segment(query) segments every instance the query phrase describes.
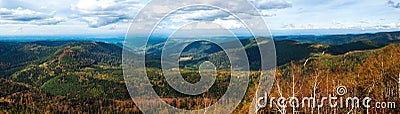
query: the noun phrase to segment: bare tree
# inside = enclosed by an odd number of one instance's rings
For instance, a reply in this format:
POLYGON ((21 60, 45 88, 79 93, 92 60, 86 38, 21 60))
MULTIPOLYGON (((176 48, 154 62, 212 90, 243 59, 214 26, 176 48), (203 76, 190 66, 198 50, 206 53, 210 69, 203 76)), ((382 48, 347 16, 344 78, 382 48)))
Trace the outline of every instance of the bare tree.
MULTIPOLYGON (((286 114, 286 109, 287 108, 278 106, 276 102, 275 103, 276 107, 277 107, 279 112, 282 114, 286 114)), ((284 97, 283 96, 282 92, 280 88, 279 82, 276 78, 276 82, 275 80, 277 86, 278 92, 280 96, 280 97, 284 97)))

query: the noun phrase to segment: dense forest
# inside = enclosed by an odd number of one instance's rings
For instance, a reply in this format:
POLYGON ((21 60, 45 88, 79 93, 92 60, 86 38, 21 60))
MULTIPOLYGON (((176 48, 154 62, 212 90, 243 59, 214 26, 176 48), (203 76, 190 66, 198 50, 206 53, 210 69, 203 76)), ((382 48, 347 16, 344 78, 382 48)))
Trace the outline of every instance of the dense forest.
MULTIPOLYGON (((79 113, 83 112, 94 113, 141 113, 132 100, 126 87, 122 67, 122 48, 114 44, 100 42, 82 41, 38 41, 36 42, 0 42, 0 113, 14 113, 18 112, 25 113, 79 113)), ((267 97, 313 97, 318 99, 335 94, 337 86, 345 86, 348 91, 344 97, 370 97, 375 100, 371 104, 378 102, 394 102, 400 106, 400 54, 399 31, 398 32, 384 33, 353 35, 311 36, 292 36, 292 40, 286 37, 277 38, 274 42, 276 48, 277 66, 276 78, 272 91, 267 97)), ((159 96, 167 103, 177 108, 191 110, 204 108, 213 104, 223 95, 229 85, 230 75, 230 65, 229 60, 221 48, 214 44, 204 41, 200 41, 191 44, 185 48, 181 56, 185 58, 180 63, 180 72, 188 82, 197 82, 201 78, 197 68, 199 64, 205 61, 211 61, 217 66, 218 70, 217 80, 209 90, 199 95, 192 96, 183 94, 170 87, 160 68, 160 57, 162 42, 153 44, 147 48, 146 62, 148 78, 159 96)), ((240 41, 244 46, 250 62, 251 71, 250 82, 245 97, 233 113, 243 113, 248 111, 255 93, 259 80, 260 57, 256 43, 254 39, 241 39, 240 41)), ((272 102, 273 107, 267 107, 260 109, 259 113, 345 113, 349 112, 360 113, 395 113, 400 111, 399 107, 391 109, 365 108, 331 108, 327 107, 317 108, 288 108, 276 107, 276 102, 272 102)), ((229 41, 224 44, 229 45, 229 41)))

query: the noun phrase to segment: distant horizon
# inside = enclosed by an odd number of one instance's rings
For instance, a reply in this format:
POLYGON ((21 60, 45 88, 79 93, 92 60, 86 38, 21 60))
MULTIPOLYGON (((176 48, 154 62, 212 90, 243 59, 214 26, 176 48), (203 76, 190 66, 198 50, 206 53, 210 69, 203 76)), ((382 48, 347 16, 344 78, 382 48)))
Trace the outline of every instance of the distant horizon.
MULTIPOLYGON (((90 41, 103 42, 116 43, 120 43, 124 41, 125 39, 125 34, 93 34, 89 35, 85 34, 73 34, 57 35, 53 34, 55 35, 15 35, 1 36, 0 34, 0 42, 26 42, 47 41, 90 41)), ((307 34, 307 32, 303 32, 302 34, 274 34, 274 31, 272 36, 273 38, 291 36, 324 36, 345 35, 352 35, 373 34, 383 33, 396 32, 400 32, 400 30, 388 30, 384 31, 380 30, 381 31, 374 31, 352 32, 348 32, 350 31, 339 33, 333 33, 333 32, 322 34, 307 34)), ((184 37, 180 38, 177 39, 192 39, 211 38, 209 37, 184 37)), ((241 36, 236 36, 240 39, 247 39, 253 36, 249 35, 243 35, 241 36)), ((233 36, 231 36, 216 36, 213 38, 229 38, 233 36)), ((167 37, 160 35, 161 36, 156 36, 152 38, 157 38, 164 39, 167 37)), ((320 30, 318 31, 322 31, 324 30, 320 30)), ((298 31, 296 32, 300 32, 302 31, 298 31)), ((141 37, 143 36, 139 36, 137 37, 141 37)))
MULTIPOLYGON (((304 29, 284 30, 271 30, 271 33, 273 37, 278 36, 294 36, 313 35, 317 36, 330 35, 341 35, 362 34, 371 34, 385 32, 400 32, 400 28, 398 29, 382 29, 364 30, 344 29, 304 29)), ((23 34, 5 35, 1 35, 0 33, 0 40, 4 40, 1 38, 8 37, 47 37, 68 38, 96 38, 100 38, 98 39, 105 38, 125 38, 126 34, 127 33, 107 33, 99 34, 101 33, 98 33, 94 34, 36 34, 38 35, 32 34, 23 34)), ((164 34, 153 34, 156 36, 161 36, 166 37, 164 34)), ((252 35, 237 35, 240 36, 247 37, 252 35)), ((145 37, 144 35, 138 34, 138 37, 145 37)), ((195 36, 181 36, 184 37, 197 37, 195 36)), ((217 37, 227 37, 225 36, 214 36, 217 37)))

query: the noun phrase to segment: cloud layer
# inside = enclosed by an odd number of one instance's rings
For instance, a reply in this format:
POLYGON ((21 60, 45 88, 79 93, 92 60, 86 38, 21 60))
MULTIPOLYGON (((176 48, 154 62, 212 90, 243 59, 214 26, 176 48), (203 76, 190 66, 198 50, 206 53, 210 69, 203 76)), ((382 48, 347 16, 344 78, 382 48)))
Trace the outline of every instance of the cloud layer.
POLYGON ((397 2, 390 0, 386 3, 391 7, 396 8, 400 8, 400 2, 397 2))
POLYGON ((283 9, 292 7, 292 3, 288 2, 290 1, 282 0, 256 0, 253 2, 256 7, 261 10, 276 9, 283 9))
POLYGON ((18 7, 20 8, 14 9, 0 8, 0 23, 7 24, 27 24, 46 25, 54 25, 64 21, 65 19, 61 17, 54 17, 55 13, 55 12, 48 13, 33 11, 34 10, 25 9, 18 7))
MULTIPOLYGON (((83 0, 69 1, 70 6, 67 10, 64 6, 69 4, 62 4, 63 6, 58 9, 53 5, 62 5, 57 0, 53 2, 44 2, 36 3, 32 1, 10 1, 5 4, 12 8, 1 8, 0 13, 1 18, 0 23, 5 24, 24 24, 47 25, 55 25, 62 22, 73 20, 77 20, 86 23, 91 28, 97 28, 120 22, 129 22, 145 4, 148 0, 83 0), (56 10, 61 11, 64 15, 60 16, 56 16, 56 10), (53 8, 54 11, 46 12, 42 9, 49 9, 53 8), (13 8, 16 6, 20 6, 24 7, 13 8)), ((195 8, 188 8, 178 12, 172 20, 175 21, 209 21, 211 22, 217 20, 218 23, 223 23, 234 22, 230 19, 226 19, 230 15, 217 10, 204 7, 197 7, 195 8)), ((275 12, 269 12, 269 10, 290 8, 292 5, 289 1, 285 0, 250 0, 255 6, 257 8, 262 12, 263 16, 276 16, 275 12)), ((246 8, 241 7, 237 7, 235 12, 241 12, 248 15, 256 16, 258 15, 246 13, 246 8)), ((162 11, 165 6, 166 5, 162 3, 155 7, 154 11, 162 11)), ((231 5, 231 3, 221 4, 224 5, 231 5)))
MULTIPOLYGON (((217 1, 222 5, 232 7, 238 15, 251 19, 257 16, 262 16, 267 23, 272 29, 279 30, 320 29, 358 29, 362 30, 373 29, 393 29, 400 30, 400 19, 398 15, 400 12, 400 0, 297 0, 249 0, 262 14, 253 14, 247 10, 249 8, 242 5, 234 4, 237 2, 217 1)), ((0 30, 4 33, 9 29, 12 31, 29 30, 28 28, 36 28, 44 32, 55 29, 60 32, 73 33, 70 31, 78 32, 89 33, 85 31, 93 31, 99 33, 117 31, 123 33, 128 29, 130 22, 134 17, 150 0, 72 0, 68 1, 62 0, 1 0, 0 7, 0 30), (36 25, 52 25, 50 26, 38 26, 36 25)), ((181 27, 183 23, 192 22, 203 22, 195 25, 190 28, 201 28, 210 29, 214 27, 210 24, 216 24, 229 29, 234 29, 243 28, 240 22, 225 12, 214 8, 204 7, 191 7, 179 11, 167 18, 160 28, 168 28, 175 29, 181 27)), ((148 14, 166 11, 170 8, 169 4, 161 3, 157 3, 148 14)), ((157 15, 148 15, 147 20, 152 20, 163 16, 157 15)), ((138 26, 137 28, 147 28, 138 26)), ((183 0, 180 2, 189 2, 183 0)))
POLYGON ((136 13, 142 6, 142 5, 138 4, 139 1, 133 0, 79 0, 76 5, 71 5, 71 10, 76 11, 77 14, 80 19, 88 24, 89 26, 94 28, 103 26, 111 24, 118 22, 125 21, 133 18, 136 13), (132 12, 132 11, 136 11, 136 12, 132 12))

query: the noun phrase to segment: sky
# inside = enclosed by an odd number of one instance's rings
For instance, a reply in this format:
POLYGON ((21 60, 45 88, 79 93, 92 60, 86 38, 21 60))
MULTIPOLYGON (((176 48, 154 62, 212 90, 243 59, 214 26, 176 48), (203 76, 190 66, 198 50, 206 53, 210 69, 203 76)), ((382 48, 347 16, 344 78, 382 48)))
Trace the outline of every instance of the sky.
MULTIPOLYGON (((106 35, 115 36, 123 36, 127 31, 133 18, 149 1, 147 0, 0 0, 0 36, 39 35, 95 35, 102 36, 106 35)), ((249 0, 258 10, 270 29, 273 35, 286 34, 329 34, 352 33, 386 31, 400 31, 400 0, 249 0)), ((166 18, 157 28, 165 30, 172 29, 179 29, 183 23, 192 22, 198 22, 194 25, 186 28, 191 29, 196 29, 213 30, 214 26, 220 26, 231 30, 243 29, 244 25, 234 18, 230 14, 218 9, 206 7, 193 7, 180 10, 166 18)), ((159 6, 153 8, 155 12, 165 10, 165 4, 159 4, 159 6)), ((256 15, 243 13, 250 18, 256 15)))

